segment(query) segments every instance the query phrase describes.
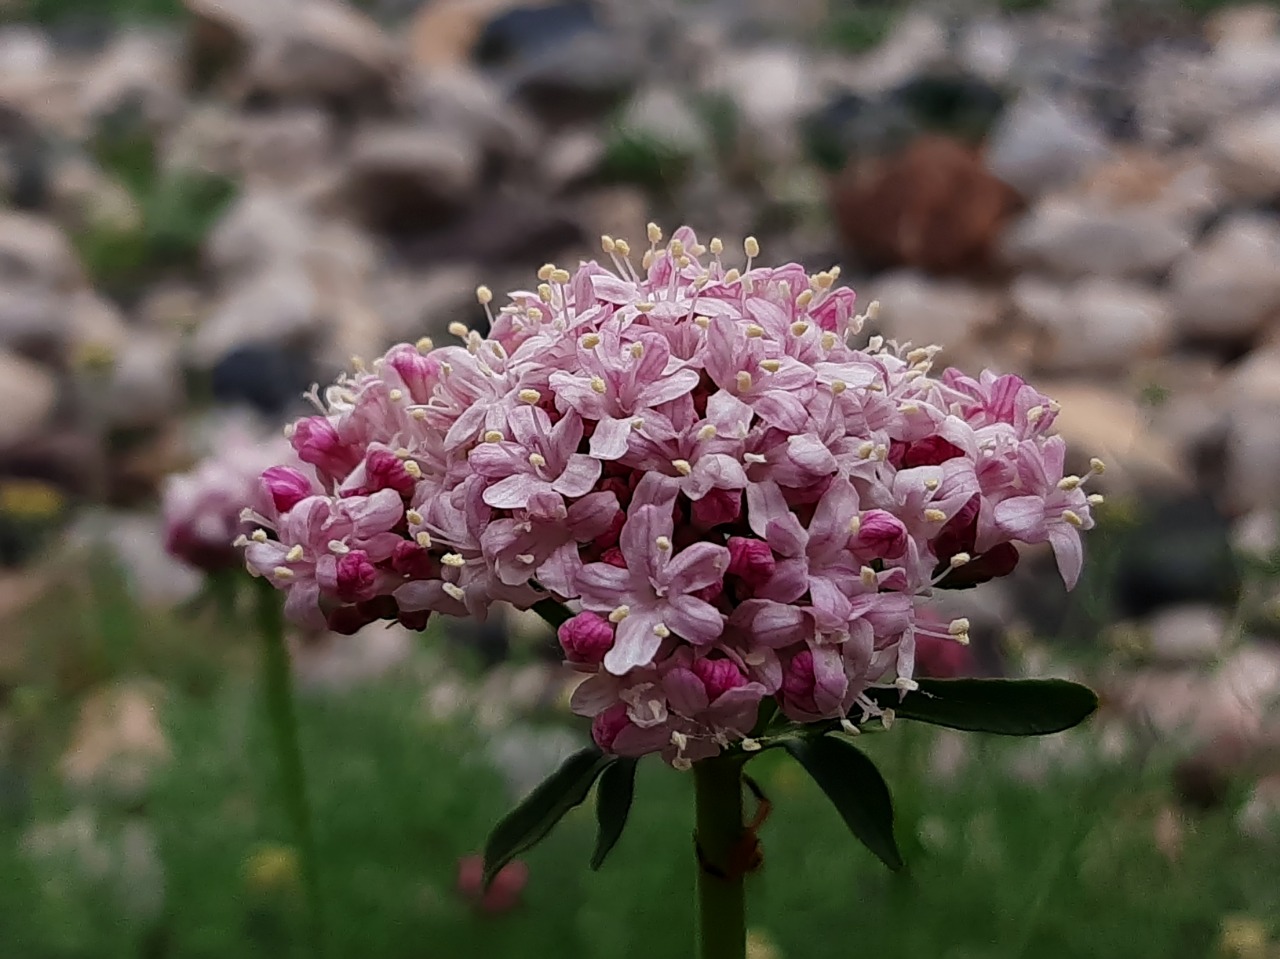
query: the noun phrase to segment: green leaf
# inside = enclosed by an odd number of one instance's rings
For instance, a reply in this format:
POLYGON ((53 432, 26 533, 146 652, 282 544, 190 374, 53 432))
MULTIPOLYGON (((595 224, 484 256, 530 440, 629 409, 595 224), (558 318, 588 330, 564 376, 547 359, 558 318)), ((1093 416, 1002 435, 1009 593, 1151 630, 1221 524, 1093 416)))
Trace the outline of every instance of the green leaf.
POLYGON ((1026 680, 978 679, 921 679, 918 690, 901 695, 896 689, 871 689, 867 693, 880 707, 893 709, 896 718, 915 720, 956 729, 1016 736, 1047 735, 1077 726, 1097 709, 1097 695, 1086 686, 1059 679, 1026 680))
POLYGON ((582 803, 597 778, 617 757, 604 755, 597 747, 592 746, 572 755, 495 826, 486 843, 484 853, 484 882, 486 887, 497 873, 514 858, 540 842, 569 810, 582 803))
POLYGON ((562 604, 552 599, 543 599, 532 605, 531 609, 554 629, 558 629, 558 627, 574 615, 562 604))
POLYGON ((598 827, 596 846, 590 864, 591 870, 598 870, 621 836, 625 826, 633 800, 637 759, 623 757, 606 768, 600 778, 596 799, 598 827))
POLYGON ((804 768, 832 802, 854 836, 891 869, 898 870, 904 865, 893 834, 893 809, 889 790, 875 764, 847 740, 826 736, 787 740, 785 748, 804 768))

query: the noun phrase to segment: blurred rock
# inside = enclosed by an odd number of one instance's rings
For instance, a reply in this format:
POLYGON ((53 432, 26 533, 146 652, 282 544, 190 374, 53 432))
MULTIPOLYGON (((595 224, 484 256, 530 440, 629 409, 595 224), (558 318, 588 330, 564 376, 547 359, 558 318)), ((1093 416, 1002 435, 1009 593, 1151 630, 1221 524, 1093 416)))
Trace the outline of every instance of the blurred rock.
POLYGON ((341 0, 298 0, 271 5, 277 14, 254 35, 246 79, 251 89, 285 100, 316 100, 344 104, 382 104, 388 101, 400 68, 396 47, 371 18, 341 0))
POLYGON ((1270 562, 1280 548, 1280 515, 1274 509, 1258 508, 1237 519, 1232 528, 1232 544, 1235 551, 1243 557, 1256 562, 1270 562))
POLYGON ((819 104, 812 74, 812 55, 803 49, 787 46, 763 46, 753 49, 729 49, 710 67, 707 85, 709 90, 722 94, 734 105, 737 114, 756 138, 774 139, 790 131, 799 120, 819 104))
POLYGON ((901 343, 910 342, 918 346, 935 344, 943 346, 949 362, 958 362, 957 356, 963 356, 968 346, 984 330, 999 324, 1007 307, 1000 293, 955 280, 935 280, 915 271, 898 271, 875 280, 867 299, 879 300, 881 307, 877 332, 883 332, 901 343))
POLYGON ((350 636, 330 634, 314 637, 304 637, 292 644, 293 664, 300 684, 311 689, 345 690, 383 678, 406 661, 417 644, 417 635, 396 624, 375 623, 350 636))
POLYGON ((350 202, 357 215, 373 229, 386 232, 416 232, 436 226, 456 214, 472 197, 479 183, 479 157, 474 144, 425 128, 379 126, 361 130, 352 145, 347 176, 347 191, 350 202))
POLYGON ((316 108, 302 107, 288 110, 240 118, 236 137, 237 165, 249 190, 264 189, 290 189, 321 171, 332 161, 336 137, 333 124, 327 114, 316 108))
POLYGON ((973 143, 981 143, 1004 108, 1005 98, 1002 92, 978 77, 954 71, 940 71, 918 75, 888 93, 889 102, 897 105, 915 120, 922 129, 973 143))
POLYGON ((81 269, 71 245, 57 226, 43 218, 24 213, 0 212, 0 283, 30 282, 50 290, 66 290, 78 285, 82 278, 81 269))
POLYGON ((591 4, 580 0, 517 7, 498 14, 484 28, 474 50, 477 61, 499 72, 518 100, 528 105, 546 122, 563 123, 597 117, 621 102, 637 83, 644 66, 641 38, 633 32, 607 29, 597 17, 591 4))
POLYGON ((1228 637, 1228 617, 1222 610, 1208 605, 1188 604, 1167 607, 1158 611, 1145 622, 1144 627, 1149 637, 1150 649, 1156 658, 1164 662, 1200 662, 1214 659, 1224 651, 1228 637))
POLYGON ((1023 319, 1047 335, 1036 356, 1036 366, 1051 372, 1121 372, 1137 359, 1158 355, 1171 341, 1172 323, 1167 305, 1155 291, 1141 285, 1101 277, 1085 279, 1068 287, 1025 274, 1012 283, 1011 295, 1014 306, 1023 319))
POLYGON ((1121 209, 1072 197, 1060 196, 1043 199, 1024 217, 1013 225, 1002 242, 1001 255, 1011 264, 1021 268, 1038 267, 1069 277, 1093 275, 1108 277, 1155 276, 1191 247, 1191 231, 1168 216, 1142 209, 1121 209))
POLYGON ((1241 213, 1228 216, 1191 251, 1175 264, 1170 279, 1172 303, 1179 332, 1187 337, 1218 342, 1248 340, 1280 312, 1280 272, 1274 268, 1280 260, 1280 224, 1270 217, 1241 213))
POLYGON ((845 91, 837 95, 804 119, 802 126, 803 137, 810 156, 823 168, 835 172, 844 168, 852 158, 871 157, 904 149, 920 132, 918 124, 901 104, 887 101, 879 97, 867 97, 845 91))
POLYGON ((47 423, 54 409, 57 396, 57 386, 52 376, 43 368, 14 354, 0 351, 0 407, 5 413, 0 419, 0 448, 6 448, 22 442, 40 431, 47 423))
POLYGON ((1280 489, 1274 479, 1280 472, 1280 432, 1275 425, 1280 414, 1280 348, 1272 347, 1256 351, 1234 369, 1225 386, 1226 400, 1231 416, 1227 434, 1225 456, 1227 501, 1232 509, 1242 512, 1261 507, 1280 508, 1280 489))
POLYGON ((142 221, 142 212, 135 198, 125 186, 82 156, 61 161, 50 173, 48 202, 51 214, 63 228, 72 233, 95 229, 116 233, 125 233, 138 229, 142 221))
POLYGON ((179 50, 169 37, 159 33, 125 30, 114 37, 110 45, 95 61, 81 82, 82 96, 80 108, 93 124, 125 122, 151 132, 162 129, 177 119, 185 107, 181 89, 179 50))
POLYGON ((496 734, 487 751, 491 760, 503 775, 513 796, 523 797, 551 773, 566 759, 581 747, 580 737, 568 729, 540 728, 523 725, 514 725, 496 734))
POLYGON ((987 163, 991 172, 1025 196, 1033 197, 1051 188, 1065 185, 1077 180, 1109 155, 1109 148, 1102 132, 1091 120, 1065 103, 1037 94, 1024 94, 1008 109, 993 131, 988 146, 987 163))
POLYGON ((526 114, 508 101, 501 86, 492 79, 469 67, 459 66, 454 68, 433 70, 425 75, 415 77, 404 92, 404 99, 423 126, 444 133, 451 133, 463 142, 476 145, 487 161, 509 162, 519 158, 532 158, 539 147, 537 128, 526 114))
POLYGON ((1236 816, 1238 827, 1244 835, 1256 841, 1273 841, 1280 836, 1280 774, 1274 773, 1256 782, 1243 807, 1236 816))
POLYGON ((66 297, 55 295, 33 284, 0 285, 0 344, 25 356, 52 365, 64 359, 67 328, 66 297))
POLYGON ((872 267, 906 265, 937 273, 982 272, 990 267, 995 246, 1018 201, 1011 189, 988 172, 978 154, 970 148, 939 136, 920 137, 900 155, 854 164, 841 175, 834 188, 833 207, 845 243, 872 267))
POLYGON ((1112 388, 1086 382, 1045 380, 1037 383, 1038 388, 1059 402, 1062 408, 1055 421, 1055 431, 1063 436, 1069 447, 1069 469, 1081 475, 1088 470, 1088 459, 1096 455, 1109 465, 1101 484, 1109 490, 1134 489, 1150 483, 1164 489, 1186 487, 1188 480, 1177 452, 1167 439, 1152 432, 1146 414, 1131 397, 1112 388))
POLYGON ((570 247, 580 247, 583 241, 582 228, 560 205, 525 193, 506 195, 486 195, 453 224, 440 230, 418 236, 402 244, 407 259, 413 263, 428 264, 467 262, 494 263, 551 260, 570 247))
POLYGON ((435 0, 422 5, 414 16, 408 30, 410 59, 418 66, 431 69, 457 66, 468 61, 486 25, 499 11, 514 5, 514 0, 435 0))
POLYGON ((112 302, 91 291, 85 290, 76 293, 69 297, 65 307, 69 318, 68 322, 72 351, 71 360, 78 363, 93 363, 118 357, 130 341, 131 331, 120 312, 112 302))
POLYGON ((158 717, 159 693, 153 686, 136 682, 117 684, 92 695, 83 704, 67 750, 60 762, 61 776, 72 789, 104 795, 123 803, 136 802, 145 792, 155 770, 170 758, 170 747, 158 717))
POLYGON ((482 280, 480 272, 465 263, 426 271, 400 270, 382 275, 372 285, 370 293, 372 307, 385 323, 388 337, 396 341, 415 342, 424 335, 442 337, 450 323, 459 321, 475 327, 481 314, 474 292, 482 280))
POLYGON ((296 199, 275 191, 263 190, 244 193, 228 208, 210 233, 204 245, 205 260, 224 279, 256 273, 265 265, 277 262, 296 262, 312 241, 319 225, 296 199))
POLYGON ((232 350, 216 362, 211 371, 211 388, 215 400, 226 405, 244 404, 265 416, 275 419, 301 403, 300 396, 318 379, 312 371, 312 363, 297 350, 269 344, 250 344, 232 350))
POLYGON ((916 9, 899 18, 886 38, 871 51, 853 58, 842 69, 842 80, 855 91, 865 93, 884 92, 907 81, 912 77, 945 60, 948 46, 946 27, 927 12, 916 9))
POLYGON ((136 429, 158 425, 173 418, 175 410, 180 409, 185 399, 178 363, 178 341, 173 334, 135 331, 117 349, 107 382, 100 412, 106 423, 115 428, 136 429))
POLYGON ((226 104, 217 102, 206 102, 190 105, 179 120, 158 140, 157 151, 160 166, 167 172, 196 171, 221 176, 231 177, 240 174, 241 140, 246 119, 226 104))
POLYGON ((1280 110, 1273 109, 1260 114, 1229 117, 1207 139, 1221 181, 1231 196, 1237 199, 1257 201, 1272 199, 1280 195, 1280 110))
POLYGON ((192 343, 193 360, 201 367, 210 368, 233 349, 250 344, 277 344, 296 343, 319 332, 321 307, 314 284, 302 268, 281 266, 245 280, 229 290, 211 310, 198 329, 192 343))
MULTIPOLYGON (((127 582, 130 596, 143 606, 174 607, 195 597, 205 582, 203 574, 173 559, 164 548, 165 539, 162 520, 157 512, 136 513, 96 510, 82 512, 68 532, 67 539, 72 548, 88 556, 105 550, 117 563, 127 582)), ((163 471, 184 467, 189 464, 164 462, 159 465, 163 471)), ((188 447, 182 451, 189 460, 190 452, 188 447)), ((183 441, 189 444, 189 435, 183 441)))
POLYGON ((1141 511, 1119 541, 1114 561, 1113 586, 1115 607, 1121 616, 1144 617, 1159 609, 1197 603, 1229 606, 1237 600, 1240 588, 1240 574, 1231 550, 1229 521, 1216 504, 1201 494, 1192 492, 1176 496, 1148 497, 1141 511))
POLYGON ((703 154, 710 149, 710 138, 701 119, 692 109, 680 91, 670 87, 650 86, 638 94, 626 107, 618 124, 619 135, 649 143, 660 151, 682 158, 703 154))
POLYGON ((959 58, 964 67, 989 82, 998 82, 1007 78, 1018 57, 1020 40, 1016 31, 1005 20, 994 18, 975 19, 963 26, 959 44, 959 58))

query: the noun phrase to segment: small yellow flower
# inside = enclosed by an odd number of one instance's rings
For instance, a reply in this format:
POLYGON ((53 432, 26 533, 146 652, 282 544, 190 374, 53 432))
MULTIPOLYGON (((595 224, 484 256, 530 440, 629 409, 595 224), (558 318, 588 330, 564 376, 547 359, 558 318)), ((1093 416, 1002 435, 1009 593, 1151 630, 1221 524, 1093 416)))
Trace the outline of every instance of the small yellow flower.
POLYGON ((270 894, 293 890, 298 886, 299 868, 296 854, 291 847, 280 845, 269 845, 261 848, 255 852, 246 860, 244 872, 247 886, 254 892, 262 894, 270 894))
POLYGON ((1231 915, 1223 918, 1219 943, 1219 954, 1226 959, 1267 959, 1269 952, 1269 940, 1267 924, 1263 921, 1247 915, 1231 915))
POLYGON ((61 492, 51 485, 38 480, 12 479, 0 483, 0 513, 14 518, 44 520, 53 519, 61 513, 65 505, 65 500, 61 492))

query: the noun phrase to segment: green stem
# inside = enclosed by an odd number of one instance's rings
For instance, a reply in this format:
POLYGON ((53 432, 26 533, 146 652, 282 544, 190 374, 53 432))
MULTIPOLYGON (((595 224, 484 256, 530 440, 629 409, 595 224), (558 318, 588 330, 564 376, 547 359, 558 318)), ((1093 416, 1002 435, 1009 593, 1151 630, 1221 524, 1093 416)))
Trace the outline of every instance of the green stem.
POLYGON ((743 822, 743 789, 741 763, 737 758, 723 757, 696 762, 693 767, 696 797, 696 841, 699 859, 698 882, 700 959, 744 959, 746 952, 746 930, 743 881, 742 845, 745 834, 743 822))
POLYGON ((281 594, 265 581, 254 581, 258 591, 258 624, 263 643, 262 671, 268 712, 274 738, 282 793, 298 853, 307 910, 313 959, 321 959, 325 952, 322 903, 317 854, 305 781, 294 698, 290 657, 286 644, 281 594))

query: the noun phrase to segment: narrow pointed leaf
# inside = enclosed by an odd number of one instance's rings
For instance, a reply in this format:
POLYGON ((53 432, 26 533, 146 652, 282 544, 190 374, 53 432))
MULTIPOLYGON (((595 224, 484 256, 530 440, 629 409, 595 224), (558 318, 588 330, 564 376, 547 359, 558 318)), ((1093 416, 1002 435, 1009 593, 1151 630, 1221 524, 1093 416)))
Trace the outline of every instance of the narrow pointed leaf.
POLYGON ((1085 720, 1097 709, 1097 695, 1086 686, 1059 679, 1034 680, 970 679, 931 680, 921 679, 918 690, 903 694, 894 689, 872 689, 867 692, 881 707, 893 709, 897 718, 915 720, 957 729, 1016 736, 1046 735, 1072 728, 1085 720))
POLYGON ((816 736, 808 738, 787 740, 785 749, 800 763, 831 801, 854 836, 891 869, 898 870, 904 865, 894 837, 892 800, 887 786, 874 763, 848 741, 828 736, 816 736))
POLYGON ((484 849, 484 880, 486 887, 496 874, 514 858, 540 842, 569 810, 581 804, 600 775, 616 758, 604 754, 593 745, 571 756, 497 824, 489 836, 484 849))
POLYGON ((596 797, 598 829, 595 849, 590 864, 591 870, 598 870, 623 833, 633 799, 637 760, 633 758, 621 758, 605 769, 600 779, 596 797))

